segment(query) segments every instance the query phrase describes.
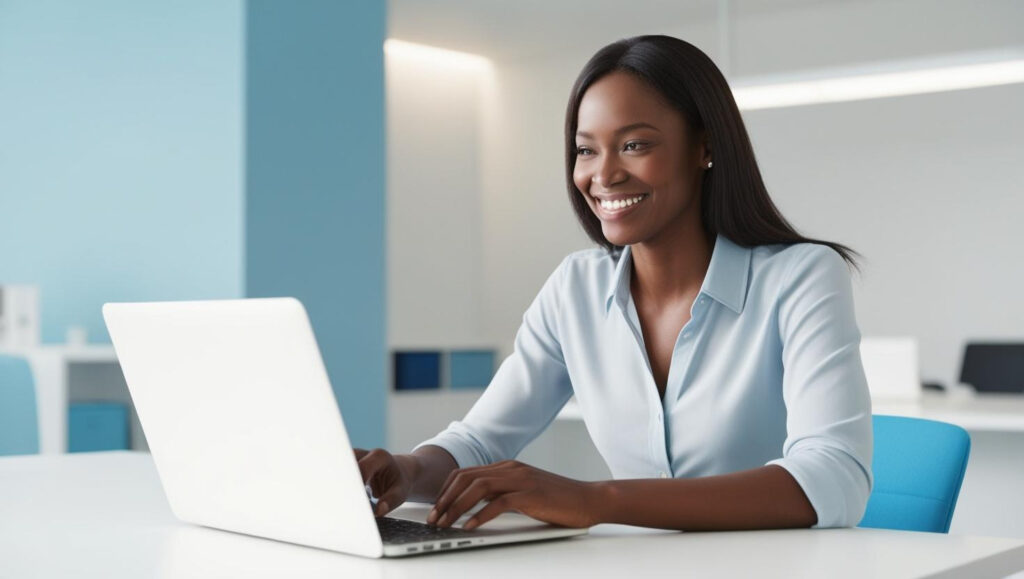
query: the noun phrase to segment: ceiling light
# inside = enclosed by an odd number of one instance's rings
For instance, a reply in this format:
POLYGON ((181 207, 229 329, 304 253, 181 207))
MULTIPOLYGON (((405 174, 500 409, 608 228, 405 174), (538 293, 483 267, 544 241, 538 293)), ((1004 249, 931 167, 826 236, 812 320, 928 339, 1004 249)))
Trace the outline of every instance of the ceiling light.
POLYGON ((384 43, 384 50, 386 55, 399 57, 405 60, 418 60, 428 64, 469 69, 488 69, 491 65, 489 59, 479 55, 394 39, 387 39, 384 43))
POLYGON ((998 51, 865 65, 820 71, 764 77, 739 79, 731 84, 737 104, 741 110, 751 110, 871 99, 907 95, 941 92, 1024 82, 1024 50, 1004 50, 998 51))

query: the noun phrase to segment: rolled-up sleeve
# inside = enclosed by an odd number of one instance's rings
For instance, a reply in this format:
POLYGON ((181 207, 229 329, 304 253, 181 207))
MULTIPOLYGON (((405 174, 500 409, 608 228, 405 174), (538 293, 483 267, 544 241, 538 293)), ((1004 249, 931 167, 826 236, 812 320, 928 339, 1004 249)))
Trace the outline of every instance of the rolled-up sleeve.
POLYGON ((558 322, 566 264, 570 256, 550 275, 525 313, 514 341, 514 351, 501 364, 488 386, 463 420, 453 422, 438 435, 415 446, 435 445, 443 448, 451 454, 461 468, 487 464, 513 458, 548 426, 573 393, 559 338, 558 322))
POLYGON ((785 468, 799 484, 817 513, 815 528, 856 526, 863 516, 873 484, 871 468, 873 440, 870 397, 860 355, 860 333, 856 323, 849 270, 839 254, 826 246, 808 245, 801 256, 796 258, 779 295, 778 322, 782 345, 783 395, 787 411, 787 433, 782 458, 767 462, 785 468))

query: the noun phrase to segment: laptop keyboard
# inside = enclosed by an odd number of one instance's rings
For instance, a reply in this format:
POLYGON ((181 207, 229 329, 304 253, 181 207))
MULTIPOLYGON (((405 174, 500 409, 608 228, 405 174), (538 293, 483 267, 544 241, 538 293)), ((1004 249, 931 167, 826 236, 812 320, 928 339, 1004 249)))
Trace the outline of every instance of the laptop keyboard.
POLYGON ((387 517, 377 517, 376 521, 382 539, 385 543, 396 544, 402 544, 455 538, 471 536, 478 536, 482 533, 475 531, 466 531, 453 527, 441 528, 417 522, 387 517))

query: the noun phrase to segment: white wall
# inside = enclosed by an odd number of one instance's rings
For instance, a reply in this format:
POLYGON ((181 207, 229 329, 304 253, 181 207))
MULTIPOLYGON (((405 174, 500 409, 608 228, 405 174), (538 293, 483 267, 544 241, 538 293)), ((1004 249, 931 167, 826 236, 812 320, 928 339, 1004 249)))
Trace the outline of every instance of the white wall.
POLYGON ((478 343, 482 334, 480 311, 481 277, 480 194, 481 190, 480 93, 487 72, 484 67, 463 65, 429 53, 419 54, 405 50, 386 51, 388 190, 387 216, 388 262, 388 333, 390 346, 399 348, 432 347, 478 343))
MULTIPOLYGON (((491 72, 485 63, 469 65, 435 53, 388 47, 385 60, 387 101, 388 191, 387 215, 388 297, 388 342, 390 349, 485 347, 481 307, 482 287, 481 190, 481 92, 491 72)), ((479 391, 412 392, 389 392, 388 449, 404 452, 443 429, 449 422, 462 417, 479 395, 479 391)))

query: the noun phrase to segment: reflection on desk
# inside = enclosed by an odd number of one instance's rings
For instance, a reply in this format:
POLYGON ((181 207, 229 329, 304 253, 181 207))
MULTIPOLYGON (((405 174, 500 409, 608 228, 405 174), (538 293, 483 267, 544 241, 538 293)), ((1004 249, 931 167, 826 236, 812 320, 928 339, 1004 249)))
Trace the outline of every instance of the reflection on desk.
POLYGON ((462 551, 402 559, 374 560, 178 523, 169 510, 150 455, 133 451, 0 458, 0 521, 0 577, 249 577, 376 577, 405 578, 485 576, 491 579, 554 576, 616 577, 642 575, 813 577, 1003 576, 1024 568, 1024 540, 865 529, 786 530, 702 533, 683 533, 601 524, 588 535, 564 540, 462 551))

